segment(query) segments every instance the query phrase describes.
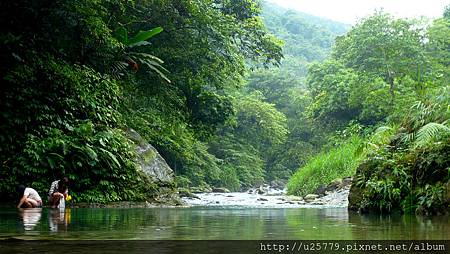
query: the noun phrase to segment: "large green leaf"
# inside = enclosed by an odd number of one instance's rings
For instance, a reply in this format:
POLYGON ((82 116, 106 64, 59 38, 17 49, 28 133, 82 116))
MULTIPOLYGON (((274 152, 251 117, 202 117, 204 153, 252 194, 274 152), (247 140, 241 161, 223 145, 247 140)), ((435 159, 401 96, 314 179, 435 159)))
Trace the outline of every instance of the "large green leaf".
POLYGON ((139 31, 137 35, 130 39, 128 41, 126 44, 127 46, 131 47, 139 45, 140 42, 145 41, 154 36, 157 34, 161 33, 163 30, 163 28, 161 27, 157 27, 147 31, 139 31))
POLYGON ((109 158, 115 163, 118 168, 122 167, 121 166, 121 165, 117 159, 117 157, 109 151, 105 149, 101 148, 99 149, 101 150, 108 155, 109 158))

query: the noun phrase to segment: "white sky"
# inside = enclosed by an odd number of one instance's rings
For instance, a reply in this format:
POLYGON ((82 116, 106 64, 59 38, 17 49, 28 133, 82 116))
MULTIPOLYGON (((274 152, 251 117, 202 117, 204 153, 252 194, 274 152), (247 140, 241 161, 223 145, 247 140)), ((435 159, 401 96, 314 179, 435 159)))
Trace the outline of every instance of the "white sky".
POLYGON ((431 18, 436 18, 442 16, 444 7, 450 4, 450 0, 266 0, 266 1, 276 3, 281 6, 293 9, 310 14, 349 24, 355 24, 358 19, 364 17, 373 13, 375 9, 383 8, 387 12, 392 14, 397 17, 409 18, 414 17, 425 16, 431 18))

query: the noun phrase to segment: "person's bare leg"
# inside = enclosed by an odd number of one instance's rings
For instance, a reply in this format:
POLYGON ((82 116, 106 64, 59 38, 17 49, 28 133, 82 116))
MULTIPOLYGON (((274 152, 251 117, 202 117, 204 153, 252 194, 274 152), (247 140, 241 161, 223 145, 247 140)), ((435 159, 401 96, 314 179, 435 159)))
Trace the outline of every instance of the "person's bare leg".
POLYGON ((25 201, 24 201, 20 207, 21 208, 32 208, 32 203, 31 205, 29 201, 28 203, 28 199, 25 201))
POLYGON ((55 194, 53 194, 51 198, 50 204, 52 208, 56 208, 59 204, 60 200, 60 196, 55 194))
POLYGON ((33 208, 38 207, 38 202, 36 200, 29 198, 27 198, 26 203, 30 204, 29 205, 29 207, 33 208))

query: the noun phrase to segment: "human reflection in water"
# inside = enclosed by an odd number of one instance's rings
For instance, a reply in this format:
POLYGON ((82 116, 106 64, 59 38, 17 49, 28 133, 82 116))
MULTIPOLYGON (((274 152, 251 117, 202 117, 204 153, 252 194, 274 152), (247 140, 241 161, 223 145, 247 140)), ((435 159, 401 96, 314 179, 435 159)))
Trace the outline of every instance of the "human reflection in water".
POLYGON ((40 220, 42 213, 42 208, 21 208, 20 210, 19 208, 19 213, 23 220, 24 227, 25 231, 28 231, 33 230, 40 220))
POLYGON ((69 208, 57 208, 55 209, 50 209, 49 212, 49 223, 50 231, 55 232, 63 230, 63 231, 67 231, 67 227, 71 220, 71 209, 69 208))

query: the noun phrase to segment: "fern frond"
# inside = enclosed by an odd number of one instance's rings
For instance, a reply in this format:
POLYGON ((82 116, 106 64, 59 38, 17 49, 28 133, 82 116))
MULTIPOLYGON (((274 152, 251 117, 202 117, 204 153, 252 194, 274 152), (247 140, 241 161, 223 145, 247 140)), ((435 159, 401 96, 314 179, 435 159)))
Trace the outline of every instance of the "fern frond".
POLYGON ((392 128, 388 126, 380 126, 382 127, 378 127, 375 131, 375 134, 379 134, 384 133, 388 131, 392 130, 392 128))
POLYGON ((153 55, 146 53, 136 52, 132 52, 128 54, 131 56, 133 56, 137 58, 144 59, 150 59, 156 61, 160 64, 163 64, 164 62, 164 61, 157 57, 153 55))
POLYGON ((387 143, 390 139, 390 138, 395 131, 396 128, 394 127, 395 128, 388 126, 382 126, 378 128, 377 128, 372 136, 371 141, 372 142, 379 145, 379 144, 383 144, 387 143))
POLYGON ((450 128, 444 124, 440 123, 431 122, 421 127, 417 132, 416 138, 414 143, 415 147, 424 147, 431 144, 435 141, 441 139, 442 137, 450 135, 450 128))
POLYGON ((403 136, 402 137, 401 141, 404 143, 408 143, 413 142, 413 141, 415 138, 416 134, 414 132, 412 133, 406 134, 403 136))

